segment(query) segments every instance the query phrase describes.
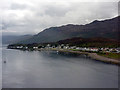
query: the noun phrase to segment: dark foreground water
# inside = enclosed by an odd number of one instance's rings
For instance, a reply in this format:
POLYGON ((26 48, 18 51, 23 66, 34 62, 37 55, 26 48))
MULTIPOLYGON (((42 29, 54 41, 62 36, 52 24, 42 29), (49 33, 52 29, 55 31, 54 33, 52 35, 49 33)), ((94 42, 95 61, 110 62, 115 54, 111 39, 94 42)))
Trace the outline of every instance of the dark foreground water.
POLYGON ((3 48, 3 61, 6 60, 7 62, 5 65, 3 62, 3 74, 2 72, 3 78, 3 82, 2 80, 3 86, 1 87, 6 88, 114 88, 118 87, 118 68, 116 65, 112 65, 99 62, 86 57, 87 56, 82 55, 80 56, 72 54, 66 53, 60 53, 47 51, 43 52, 35 51, 26 51, 12 50, 3 48))

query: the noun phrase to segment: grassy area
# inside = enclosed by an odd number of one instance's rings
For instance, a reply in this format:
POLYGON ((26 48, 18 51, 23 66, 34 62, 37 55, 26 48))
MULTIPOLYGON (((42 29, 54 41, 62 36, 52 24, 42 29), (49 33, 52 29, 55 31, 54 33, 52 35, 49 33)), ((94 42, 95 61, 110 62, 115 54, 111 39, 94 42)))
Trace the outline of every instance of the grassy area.
POLYGON ((75 51, 79 51, 81 50, 74 49, 70 49, 68 50, 75 51))
POLYGON ((96 53, 99 55, 110 58, 116 59, 120 59, 120 53, 96 53))

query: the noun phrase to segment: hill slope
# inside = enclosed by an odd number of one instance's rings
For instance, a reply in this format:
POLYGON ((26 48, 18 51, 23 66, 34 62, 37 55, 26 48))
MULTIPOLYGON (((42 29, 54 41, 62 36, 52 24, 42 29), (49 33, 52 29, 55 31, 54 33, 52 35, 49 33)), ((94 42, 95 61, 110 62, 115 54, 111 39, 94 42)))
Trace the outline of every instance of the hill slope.
POLYGON ((74 37, 81 37, 85 38, 98 37, 102 37, 114 39, 118 39, 120 34, 120 30, 118 29, 118 25, 120 28, 120 25, 117 24, 120 23, 120 16, 112 19, 111 19, 100 21, 98 21, 96 20, 89 24, 83 25, 74 25, 70 24, 58 27, 53 27, 46 29, 30 38, 21 42, 18 43, 27 43, 25 44, 32 43, 40 43, 51 42, 55 42, 57 41, 66 39, 74 37))
POLYGON ((89 47, 120 47, 120 42, 117 40, 105 38, 98 37, 92 38, 85 38, 78 37, 69 39, 61 40, 57 42, 56 43, 60 45, 61 44, 68 44, 72 46, 77 45, 75 46, 89 47))
POLYGON ((13 35, 15 36, 11 35, 6 35, 2 36, 2 44, 11 44, 15 43, 29 39, 29 38, 33 36, 31 35, 23 35, 19 36, 13 35))

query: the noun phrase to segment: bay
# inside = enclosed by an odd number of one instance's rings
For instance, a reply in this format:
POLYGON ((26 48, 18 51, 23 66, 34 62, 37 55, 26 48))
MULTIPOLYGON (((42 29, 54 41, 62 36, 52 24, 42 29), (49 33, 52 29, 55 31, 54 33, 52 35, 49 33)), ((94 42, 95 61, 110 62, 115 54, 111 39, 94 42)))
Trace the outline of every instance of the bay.
POLYGON ((116 65, 108 64, 93 60, 84 55, 80 55, 67 53, 62 53, 54 51, 41 51, 43 52, 37 51, 22 51, 18 50, 6 49, 6 47, 3 47, 2 52, 2 58, 3 62, 4 60, 8 63, 3 63, 2 68, 2 74, 3 78, 2 85, 3 88, 117 88, 118 86, 118 66, 116 65))

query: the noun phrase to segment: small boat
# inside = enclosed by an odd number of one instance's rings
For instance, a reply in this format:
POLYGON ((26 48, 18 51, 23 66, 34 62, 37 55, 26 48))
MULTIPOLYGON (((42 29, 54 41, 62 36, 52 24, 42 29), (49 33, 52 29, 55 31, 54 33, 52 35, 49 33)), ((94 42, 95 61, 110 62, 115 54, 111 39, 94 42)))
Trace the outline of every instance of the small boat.
POLYGON ((6 63, 6 61, 3 62, 6 63))
POLYGON ((56 51, 58 55, 59 52, 60 51, 56 51))

